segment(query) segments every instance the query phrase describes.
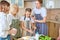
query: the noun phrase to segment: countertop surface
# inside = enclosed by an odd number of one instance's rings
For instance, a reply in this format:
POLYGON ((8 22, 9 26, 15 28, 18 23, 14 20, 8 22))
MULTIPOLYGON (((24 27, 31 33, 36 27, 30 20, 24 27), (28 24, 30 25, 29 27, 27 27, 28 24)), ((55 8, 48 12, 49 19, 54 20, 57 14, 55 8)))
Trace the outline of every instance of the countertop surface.
POLYGON ((60 21, 50 20, 45 21, 47 22, 51 22, 55 23, 60 24, 60 21))

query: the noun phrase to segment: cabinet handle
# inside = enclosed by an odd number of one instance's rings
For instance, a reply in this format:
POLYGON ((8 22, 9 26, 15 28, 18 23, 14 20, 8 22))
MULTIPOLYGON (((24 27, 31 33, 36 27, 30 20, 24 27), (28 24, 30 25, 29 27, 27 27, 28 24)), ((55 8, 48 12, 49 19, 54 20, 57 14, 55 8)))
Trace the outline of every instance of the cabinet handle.
POLYGON ((56 23, 54 23, 54 29, 56 27, 56 23))

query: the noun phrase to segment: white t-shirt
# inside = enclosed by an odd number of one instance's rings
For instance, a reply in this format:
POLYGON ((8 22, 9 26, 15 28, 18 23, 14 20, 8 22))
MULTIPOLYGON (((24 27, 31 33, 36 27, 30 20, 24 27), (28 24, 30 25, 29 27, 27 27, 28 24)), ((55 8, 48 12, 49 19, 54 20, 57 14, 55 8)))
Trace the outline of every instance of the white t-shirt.
POLYGON ((40 9, 34 8, 32 12, 32 15, 37 14, 41 14, 41 15, 43 18, 47 16, 47 12, 46 8, 42 7, 40 9))
POLYGON ((8 30, 11 28, 8 26, 8 22, 7 19, 8 21, 7 16, 4 12, 0 12, 0 37, 5 38, 8 36, 8 30))
POLYGON ((28 17, 24 18, 26 17, 24 16, 22 16, 20 20, 23 21, 28 20, 31 20, 32 23, 34 23, 34 20, 31 18, 26 18, 28 17), (25 18, 25 19, 25 20, 23 19, 25 18))

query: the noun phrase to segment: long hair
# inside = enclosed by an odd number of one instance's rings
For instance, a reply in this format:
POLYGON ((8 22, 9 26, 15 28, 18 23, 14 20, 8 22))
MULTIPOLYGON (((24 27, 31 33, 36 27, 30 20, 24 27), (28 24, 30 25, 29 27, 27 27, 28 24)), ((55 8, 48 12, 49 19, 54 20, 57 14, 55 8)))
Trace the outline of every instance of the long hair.
POLYGON ((43 4, 43 0, 36 0, 39 1, 40 4, 43 4))
POLYGON ((17 4, 12 4, 10 7, 10 12, 12 12, 13 8, 15 9, 16 8, 18 13, 19 9, 19 8, 17 4))

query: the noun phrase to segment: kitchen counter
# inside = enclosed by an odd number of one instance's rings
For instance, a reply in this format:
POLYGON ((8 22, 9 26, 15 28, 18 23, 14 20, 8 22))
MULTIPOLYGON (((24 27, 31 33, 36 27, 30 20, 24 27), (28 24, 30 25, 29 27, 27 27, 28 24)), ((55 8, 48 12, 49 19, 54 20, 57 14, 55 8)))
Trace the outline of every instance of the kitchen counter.
POLYGON ((60 21, 50 20, 45 21, 47 22, 51 22, 55 23, 60 24, 60 21))
POLYGON ((53 38, 57 38, 59 35, 59 31, 60 25, 60 21, 51 20, 47 20, 46 22, 48 27, 48 35, 53 38))
POLYGON ((53 10, 60 9, 60 8, 47 8, 47 10, 53 10))

